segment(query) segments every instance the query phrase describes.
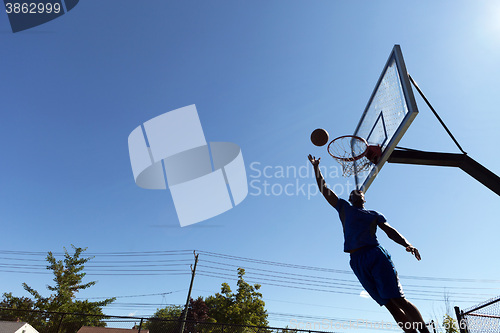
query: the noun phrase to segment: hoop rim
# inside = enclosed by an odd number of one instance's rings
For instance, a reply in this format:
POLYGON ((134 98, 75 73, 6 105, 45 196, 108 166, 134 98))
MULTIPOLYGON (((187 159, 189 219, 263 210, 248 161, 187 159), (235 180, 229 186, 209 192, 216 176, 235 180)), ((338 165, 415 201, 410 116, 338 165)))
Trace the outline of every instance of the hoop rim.
POLYGON ((368 142, 363 138, 358 136, 352 135, 345 135, 336 138, 331 141, 328 145, 327 150, 330 155, 334 158, 341 161, 349 162, 353 162, 358 160, 362 158, 367 154, 369 146, 368 142), (361 142, 365 144, 366 148, 365 149, 361 154, 351 157, 348 158, 342 157, 337 156, 331 152, 330 148, 333 143, 338 140, 342 139, 344 138, 348 138, 360 140, 361 142))

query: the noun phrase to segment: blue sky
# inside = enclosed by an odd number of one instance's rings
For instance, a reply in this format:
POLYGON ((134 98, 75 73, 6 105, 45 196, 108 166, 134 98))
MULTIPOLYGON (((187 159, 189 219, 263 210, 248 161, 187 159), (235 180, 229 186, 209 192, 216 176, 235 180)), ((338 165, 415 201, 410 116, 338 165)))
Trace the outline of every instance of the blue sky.
MULTIPOLYGON (((300 191, 293 195, 256 195, 265 180, 276 188, 287 185, 314 189, 315 183, 306 156, 310 153, 322 157, 322 164, 331 171, 327 183, 347 192, 353 182, 336 175, 340 170, 324 149, 311 146, 309 132, 321 126, 334 136, 352 133, 394 44, 400 44, 409 71, 469 155, 499 175, 496 138, 500 117, 497 111, 500 44, 500 6, 494 1, 375 1, 177 1, 85 0, 64 16, 41 26, 13 35, 4 12, 0 13, 0 93, 2 102, 1 141, 2 151, 0 213, 3 234, 0 251, 58 252, 74 243, 97 255, 95 261, 110 260, 121 266, 122 257, 105 257, 109 253, 200 250, 200 268, 214 258, 209 252, 267 261, 254 263, 215 257, 219 264, 248 266, 248 273, 266 269, 280 271, 268 261, 310 267, 306 269, 283 267, 282 272, 348 280, 353 289, 347 294, 275 286, 256 275, 251 279, 261 283, 272 326, 284 326, 300 316, 390 321, 390 315, 371 300, 360 297, 361 288, 349 273, 348 256, 342 253, 342 233, 336 213, 318 194, 309 198, 300 191), (192 227, 180 228, 169 191, 142 190, 135 185, 128 156, 127 137, 134 128, 159 114, 196 103, 207 141, 233 141, 241 146, 249 181, 256 180, 244 202, 232 210, 192 227), (259 173, 265 167, 274 172, 267 178, 259 173), (281 176, 280 168, 299 171, 281 176), (331 270, 324 273, 310 268, 319 267, 331 270)), ((450 304, 468 307, 499 293, 499 266, 494 264, 500 226, 497 220, 498 196, 458 169, 387 164, 367 193, 367 208, 378 210, 422 252, 422 262, 418 262, 379 231, 379 238, 391 253, 404 283, 408 294, 427 320, 444 314, 444 293, 450 293, 450 304)), ((111 306, 105 313, 149 315, 160 305, 185 303, 192 254, 182 251, 182 275, 100 275, 89 271, 88 278, 100 281, 81 297, 154 294, 178 291, 169 295, 129 298, 119 302, 151 303, 151 307, 111 306)), ((399 145, 431 151, 459 152, 422 100, 416 96, 420 112, 399 145)), ((50 275, 12 269, 0 273, 1 291, 23 296, 22 281, 42 291, 51 281, 50 275)), ((192 296, 215 294, 228 278, 197 275, 192 296)), ((161 256, 137 256, 138 260, 161 260, 161 256)), ((29 258, 44 259, 43 253, 29 258)))

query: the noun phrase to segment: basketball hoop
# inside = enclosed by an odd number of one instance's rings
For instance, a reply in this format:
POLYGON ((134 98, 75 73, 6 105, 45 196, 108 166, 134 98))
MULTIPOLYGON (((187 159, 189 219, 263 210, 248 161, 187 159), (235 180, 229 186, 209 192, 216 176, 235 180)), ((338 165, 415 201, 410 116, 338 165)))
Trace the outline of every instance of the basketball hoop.
POLYGON ((330 142, 327 149, 330 155, 334 158, 342 165, 343 171, 343 176, 347 177, 369 169, 372 164, 377 164, 381 155, 381 147, 378 145, 369 145, 367 141, 361 137, 350 135, 342 136, 335 139, 330 142))

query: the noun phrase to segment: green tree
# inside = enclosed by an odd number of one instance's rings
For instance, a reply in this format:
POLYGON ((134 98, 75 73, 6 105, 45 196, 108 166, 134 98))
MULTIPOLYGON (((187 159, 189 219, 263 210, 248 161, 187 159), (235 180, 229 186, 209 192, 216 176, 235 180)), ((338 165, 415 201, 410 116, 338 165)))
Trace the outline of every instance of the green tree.
POLYGON ((450 315, 446 314, 445 315, 443 321, 443 325, 445 329, 445 333, 459 333, 458 325, 457 324, 456 320, 451 317, 450 315))
POLYGON ((221 292, 206 298, 205 302, 208 308, 208 315, 218 323, 244 325, 264 326, 268 326, 267 313, 265 309, 265 303, 262 299, 262 295, 258 290, 262 287, 258 284, 250 285, 243 278, 246 270, 238 268, 238 273, 237 292, 233 293, 229 285, 226 283, 221 284, 221 292))
POLYGON ((208 313, 209 309, 202 297, 198 297, 195 301, 191 297, 188 307, 188 312, 186 318, 185 330, 183 331, 186 333, 191 332, 189 333, 204 332, 204 333, 213 332, 214 326, 209 323, 215 323, 215 319, 211 318, 208 313), (207 323, 209 324, 202 324, 207 323))
POLYGON ((153 316, 149 318, 147 322, 144 323, 144 328, 149 330, 152 333, 162 333, 179 332, 181 325, 181 315, 183 310, 181 306, 171 305, 161 309, 157 309, 153 316))
POLYGON ((0 308, 6 308, 20 310, 18 311, 6 311, 4 310, 0 311, 0 320, 9 321, 14 321, 19 318, 26 322, 35 324, 41 320, 40 314, 32 312, 27 312, 35 308, 35 302, 27 297, 15 297, 10 293, 4 293, 3 298, 0 303, 0 308))
MULTIPOLYGON (((152 317, 145 323, 144 328, 149 329, 151 333, 166 333, 170 332, 177 333, 181 330, 181 321, 183 317, 184 309, 180 306, 168 306, 162 309, 158 309, 152 317)), ((202 297, 198 297, 196 300, 190 299, 184 332, 186 333, 205 332, 210 332, 213 326, 200 324, 203 323, 212 323, 216 321, 208 316, 208 308, 202 297)))
POLYGON ((61 323, 60 332, 75 332, 82 326, 99 326, 104 327, 102 307, 114 302, 115 298, 106 299, 102 301, 92 302, 85 300, 76 300, 76 294, 80 291, 95 285, 96 281, 81 283, 86 274, 83 270, 86 263, 94 257, 81 258, 81 254, 87 249, 78 248, 72 245, 74 253, 70 255, 65 247, 64 260, 56 260, 52 252, 48 252, 46 259, 49 264, 46 269, 53 271, 55 285, 46 287, 53 293, 44 298, 40 293, 23 282, 23 287, 33 298, 21 297, 15 297, 10 293, 4 293, 0 306, 12 309, 28 310, 33 312, 15 311, 3 311, 3 319, 14 319, 18 318, 31 324, 40 332, 54 332, 61 323), (72 313, 64 316, 57 314, 47 313, 44 311, 72 313), (82 316, 77 314, 87 314, 95 316, 82 316))

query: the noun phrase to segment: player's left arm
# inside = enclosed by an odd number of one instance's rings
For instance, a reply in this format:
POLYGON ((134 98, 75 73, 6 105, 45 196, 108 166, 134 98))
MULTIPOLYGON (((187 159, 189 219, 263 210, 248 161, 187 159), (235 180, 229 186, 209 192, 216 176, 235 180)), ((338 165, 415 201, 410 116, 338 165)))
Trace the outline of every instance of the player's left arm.
POLYGON ((418 250, 407 241, 395 228, 391 226, 386 222, 382 223, 381 222, 378 226, 385 232, 390 239, 406 248, 406 251, 409 252, 415 256, 417 260, 421 260, 421 257, 418 250))

